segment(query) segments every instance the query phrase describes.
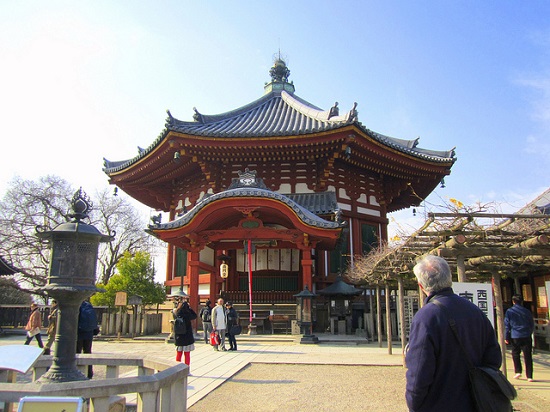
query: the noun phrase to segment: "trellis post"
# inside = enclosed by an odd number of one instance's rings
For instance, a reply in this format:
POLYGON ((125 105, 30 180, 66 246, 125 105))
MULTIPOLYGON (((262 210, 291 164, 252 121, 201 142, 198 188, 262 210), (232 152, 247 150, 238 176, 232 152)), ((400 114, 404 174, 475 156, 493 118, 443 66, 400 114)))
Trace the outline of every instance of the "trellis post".
POLYGON ((386 282, 385 286, 386 318, 386 330, 387 340, 388 354, 392 355, 392 331, 391 320, 390 291, 390 287, 389 282, 386 282))
POLYGON ((382 346, 382 312, 381 308, 380 291, 380 287, 378 283, 376 286, 376 290, 377 312, 377 336, 378 342, 380 349, 382 346))
POLYGON ((501 370, 505 376, 506 374, 506 355, 505 332, 502 295, 501 290, 501 277, 500 273, 496 272, 492 274, 493 290, 495 299, 496 309, 496 325, 497 331, 498 341, 500 345, 502 354, 502 363, 501 370))
POLYGON ((402 276, 398 276, 398 287, 399 309, 400 330, 401 338, 401 342, 403 362, 403 366, 405 366, 405 358, 406 336, 405 313, 404 291, 403 278, 402 276))
POLYGON ((458 282, 466 282, 468 281, 466 275, 465 264, 465 260, 464 255, 458 255, 457 258, 457 274, 458 282))

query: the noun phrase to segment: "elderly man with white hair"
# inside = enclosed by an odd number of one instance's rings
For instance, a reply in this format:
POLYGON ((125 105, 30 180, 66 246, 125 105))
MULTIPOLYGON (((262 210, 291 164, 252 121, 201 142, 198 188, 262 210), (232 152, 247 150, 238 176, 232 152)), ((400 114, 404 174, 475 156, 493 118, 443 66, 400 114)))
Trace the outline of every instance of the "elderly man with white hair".
POLYGON ((406 400, 410 411, 434 411, 459 412, 475 410, 469 387, 468 364, 457 340, 453 333, 448 321, 448 314, 454 318, 457 330, 466 352, 475 366, 491 366, 498 369, 502 361, 501 351, 497 341, 494 329, 484 313, 470 301, 455 294, 452 289, 452 278, 449 266, 445 260, 439 257, 429 255, 422 258, 413 269, 419 285, 427 295, 424 305, 414 317, 411 325, 406 362, 407 367, 406 400))

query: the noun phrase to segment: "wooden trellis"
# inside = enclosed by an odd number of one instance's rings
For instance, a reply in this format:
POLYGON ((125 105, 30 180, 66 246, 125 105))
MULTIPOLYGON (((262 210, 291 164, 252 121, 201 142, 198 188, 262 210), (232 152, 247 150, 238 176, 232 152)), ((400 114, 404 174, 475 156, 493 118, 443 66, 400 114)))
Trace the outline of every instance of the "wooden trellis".
MULTIPOLYGON (((550 216, 544 213, 524 214, 456 213, 429 213, 427 219, 422 227, 393 246, 385 245, 363 257, 356 258, 354 264, 346 273, 346 278, 354 283, 379 286, 399 285, 399 299, 402 307, 403 303, 403 282, 409 288, 416 288, 416 281, 412 272, 412 268, 419 257, 428 254, 436 255, 446 259, 459 282, 492 282, 494 286, 498 336, 501 347, 505 350, 504 338, 503 305, 500 285, 502 277, 513 278, 519 291, 519 278, 526 276, 530 273, 550 269, 550 245, 548 240, 550 233, 550 216)), ((388 334, 388 349, 391 354, 391 336, 388 334)), ((402 347, 406 344, 403 338, 402 347)))
POLYGON ((516 279, 535 271, 550 268, 550 245, 548 241, 550 233, 549 215, 540 214, 521 215, 517 214, 460 213, 430 213, 424 225, 418 230, 393 247, 383 247, 361 258, 356 259, 354 267, 348 270, 347 277, 357 283, 377 284, 379 282, 396 281, 399 275, 411 279, 411 270, 419 256, 427 254, 434 254, 445 258, 456 273, 458 281, 486 281, 491 279, 495 273, 516 279))

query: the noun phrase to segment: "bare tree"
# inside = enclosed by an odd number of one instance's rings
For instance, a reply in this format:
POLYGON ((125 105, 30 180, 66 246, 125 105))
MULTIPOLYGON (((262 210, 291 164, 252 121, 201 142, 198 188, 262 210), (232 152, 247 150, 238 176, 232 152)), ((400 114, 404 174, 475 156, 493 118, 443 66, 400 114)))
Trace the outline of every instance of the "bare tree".
POLYGON ((99 283, 107 284, 110 278, 114 273, 116 266, 125 252, 129 252, 133 254, 138 251, 152 252, 157 244, 156 239, 144 231, 146 224, 145 220, 138 212, 126 197, 115 195, 114 196, 110 190, 106 189, 96 194, 96 205, 92 213, 93 224, 102 232, 114 234, 115 238, 112 242, 103 244, 100 250, 99 259, 101 267, 101 272, 99 276, 99 283))
MULTIPOLYGON (((65 180, 57 176, 44 176, 35 181, 16 178, 11 182, 7 191, 0 203, 0 254, 21 270, 16 277, 19 289, 33 293, 47 282, 50 255, 49 246, 36 237, 36 226, 42 226, 51 229, 67 221, 71 202, 75 189, 65 180)), ((124 251, 134 252, 140 250, 151 252, 156 243, 154 239, 143 231, 147 223, 125 197, 109 195, 107 189, 97 194, 92 212, 90 223, 95 225, 101 232, 115 235, 115 239, 110 243, 104 243, 100 245, 99 258, 101 267, 99 276, 101 283, 107 283, 124 251)))
POLYGON ((30 291, 45 284, 48 272, 50 255, 48 247, 35 236, 37 226, 53 227, 66 221, 68 207, 73 191, 68 182, 56 176, 45 176, 36 181, 15 178, 10 184, 9 188, 0 204, 0 254, 7 258, 12 264, 20 269, 20 274, 16 276, 21 290, 30 291))

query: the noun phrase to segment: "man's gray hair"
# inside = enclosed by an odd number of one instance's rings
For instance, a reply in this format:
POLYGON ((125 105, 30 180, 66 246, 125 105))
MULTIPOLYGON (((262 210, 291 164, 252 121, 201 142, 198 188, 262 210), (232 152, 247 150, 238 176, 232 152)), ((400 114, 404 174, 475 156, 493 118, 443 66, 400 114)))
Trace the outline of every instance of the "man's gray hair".
POLYGON ((452 286, 452 277, 449 265, 448 264, 445 259, 432 255, 428 255, 421 258, 414 267, 413 271, 418 281, 428 295, 429 294, 452 286))

